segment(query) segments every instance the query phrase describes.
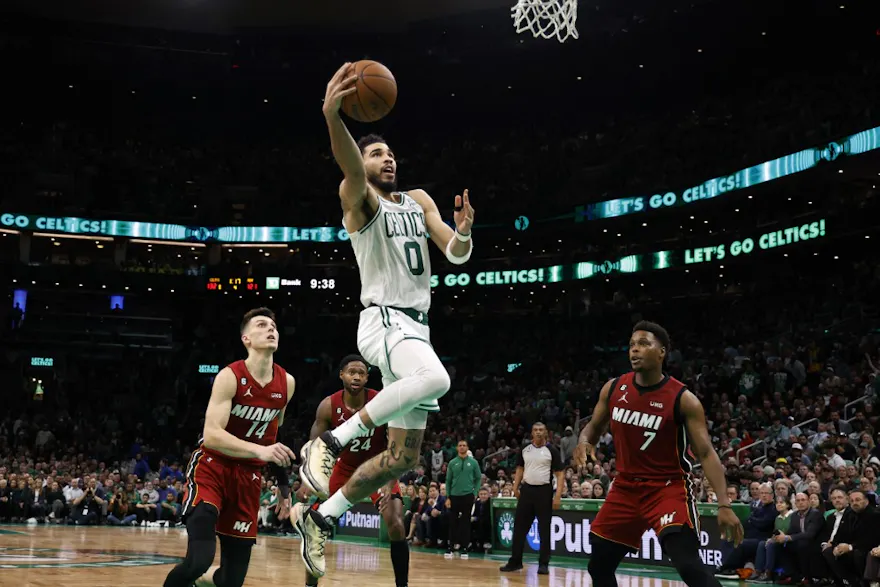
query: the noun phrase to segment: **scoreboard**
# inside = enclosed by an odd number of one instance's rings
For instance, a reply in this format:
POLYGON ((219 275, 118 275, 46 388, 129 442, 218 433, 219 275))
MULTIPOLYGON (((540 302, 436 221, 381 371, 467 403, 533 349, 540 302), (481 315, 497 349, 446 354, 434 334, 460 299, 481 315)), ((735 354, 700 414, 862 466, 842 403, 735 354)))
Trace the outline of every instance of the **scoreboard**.
POLYGON ((229 277, 225 278, 217 277, 209 277, 206 286, 207 291, 257 291, 261 290, 258 280, 252 277, 229 277))

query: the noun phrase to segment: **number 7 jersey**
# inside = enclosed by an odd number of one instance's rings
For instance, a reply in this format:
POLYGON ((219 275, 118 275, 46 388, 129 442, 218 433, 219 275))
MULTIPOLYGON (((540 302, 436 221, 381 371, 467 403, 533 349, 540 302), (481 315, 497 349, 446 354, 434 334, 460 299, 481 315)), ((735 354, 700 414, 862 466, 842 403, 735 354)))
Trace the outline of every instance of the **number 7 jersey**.
POLYGON ((608 400, 608 409, 611 417, 610 430, 614 442, 617 468, 623 477, 632 479, 657 480, 680 479, 688 476, 695 462, 690 446, 686 425, 680 411, 680 399, 686 388, 683 383, 667 375, 660 383, 649 387, 639 386, 635 381, 635 374, 630 372, 613 381, 608 400))
MULTIPOLYGON (((387 445, 387 427, 383 425, 363 433, 352 440, 339 456, 336 466, 344 469, 349 473, 353 473, 362 463, 383 452, 387 445)), ((335 429, 355 415, 356 410, 351 410, 345 405, 343 397, 344 390, 340 390, 330 396, 331 406, 331 429, 335 429)), ((365 403, 372 399, 380 392, 370 389, 366 389, 361 393, 367 393, 365 403)))
POLYGON ((366 308, 372 305, 414 309, 425 313, 429 312, 431 297, 431 270, 428 246, 428 234, 424 211, 421 205, 404 191, 395 194, 400 200, 400 204, 380 198, 377 214, 355 233, 349 233, 359 270, 361 282, 361 302, 366 308))

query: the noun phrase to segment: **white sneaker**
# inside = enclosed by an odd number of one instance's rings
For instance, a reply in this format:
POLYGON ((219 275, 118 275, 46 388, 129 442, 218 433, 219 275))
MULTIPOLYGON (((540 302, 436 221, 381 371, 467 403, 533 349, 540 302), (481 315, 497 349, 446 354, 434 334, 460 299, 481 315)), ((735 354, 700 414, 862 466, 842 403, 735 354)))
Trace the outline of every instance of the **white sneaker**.
POLYGON ((461 551, 460 558, 462 560, 468 560, 469 558, 468 552, 464 551, 462 553, 461 551))
POLYGON ((309 573, 316 577, 322 577, 326 571, 324 550, 326 542, 332 531, 329 521, 325 519, 315 510, 302 503, 297 503, 292 507, 290 521, 301 536, 300 547, 300 553, 304 564, 309 573))
POLYGON ((454 559, 454 553, 452 552, 447 552, 444 554, 444 558, 447 559, 454 559))
POLYGON ((343 448, 328 430, 317 438, 306 443, 301 450, 301 462, 300 471, 303 484, 323 501, 329 497, 329 482, 332 471, 337 459, 343 448))

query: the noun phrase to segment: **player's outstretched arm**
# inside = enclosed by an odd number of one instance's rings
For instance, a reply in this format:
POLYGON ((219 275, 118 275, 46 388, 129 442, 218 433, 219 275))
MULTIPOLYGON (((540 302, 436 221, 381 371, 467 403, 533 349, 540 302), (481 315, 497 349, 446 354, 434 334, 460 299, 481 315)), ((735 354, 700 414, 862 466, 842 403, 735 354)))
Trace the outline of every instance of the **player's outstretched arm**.
POLYGON ((729 498, 727 496, 727 486, 724 468, 717 453, 712 445, 707 428, 704 410, 698 398, 690 390, 685 390, 680 397, 679 412, 684 421, 694 455, 699 459, 706 477, 715 491, 718 501, 718 518, 724 537, 738 545, 743 540, 743 527, 732 510, 729 498))
POLYGON ((339 191, 344 212, 360 209, 369 194, 363 157, 357 144, 345 125, 339 113, 343 98, 357 90, 354 84, 357 78, 352 63, 345 63, 334 75, 328 83, 323 104, 323 111, 330 135, 332 152, 337 163, 345 176, 339 191))
POLYGON ((448 260, 455 264, 464 264, 470 257, 473 247, 471 238, 475 212, 470 203, 468 190, 464 189, 463 195, 456 195, 454 203, 454 217, 455 231, 444 222, 434 201, 424 190, 415 190, 408 192, 422 207, 425 213, 426 226, 433 242, 444 252, 448 260))
POLYGON ((596 460, 595 447, 610 421, 610 413, 608 408, 613 380, 609 380, 602 388, 591 418, 579 435, 579 441, 572 457, 577 467, 583 467, 588 457, 594 461, 596 460))
POLYGON ((287 467, 294 458, 293 452, 283 445, 277 444, 268 447, 259 445, 239 439, 225 430, 229 419, 233 401, 236 391, 236 378, 231 369, 227 367, 220 371, 214 382, 211 395, 205 417, 205 424, 203 432, 204 445, 208 448, 239 458, 257 458, 267 462, 272 462, 287 467))

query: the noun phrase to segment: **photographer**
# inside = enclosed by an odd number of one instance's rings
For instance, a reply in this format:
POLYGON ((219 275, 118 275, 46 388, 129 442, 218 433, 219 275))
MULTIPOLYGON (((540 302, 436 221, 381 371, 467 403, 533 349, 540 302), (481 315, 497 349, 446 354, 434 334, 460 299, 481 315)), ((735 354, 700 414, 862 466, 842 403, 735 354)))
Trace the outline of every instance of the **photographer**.
POLYGON ((92 482, 82 495, 73 501, 73 512, 70 519, 70 525, 93 525, 98 524, 100 508, 107 502, 98 496, 92 482))
POLYGON ((118 487, 114 495, 110 500, 107 519, 113 525, 132 525, 138 517, 133 513, 127 497, 123 488, 118 487))

